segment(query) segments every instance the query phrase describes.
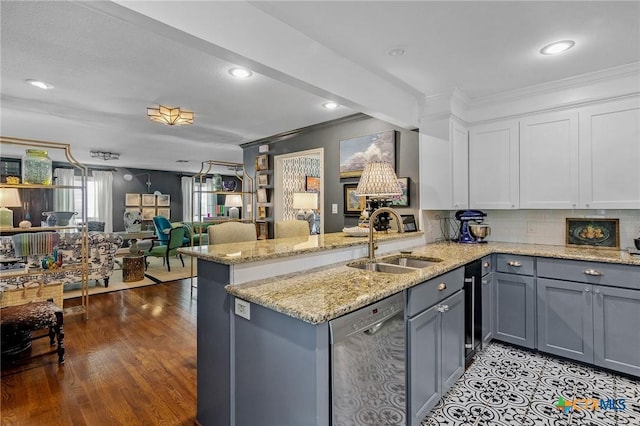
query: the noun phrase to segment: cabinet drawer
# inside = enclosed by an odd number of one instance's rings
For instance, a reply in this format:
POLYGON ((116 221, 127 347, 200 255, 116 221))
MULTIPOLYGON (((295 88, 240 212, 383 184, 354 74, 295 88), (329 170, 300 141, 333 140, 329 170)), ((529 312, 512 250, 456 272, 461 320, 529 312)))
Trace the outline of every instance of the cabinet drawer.
POLYGON ((421 312, 451 295, 457 291, 463 288, 464 280, 464 268, 459 268, 449 272, 408 289, 407 306, 406 316, 412 316, 421 312))
POLYGON ((492 256, 486 256, 482 258, 481 262, 482 272, 482 276, 484 276, 489 273, 493 271, 493 261, 492 256))
POLYGON ((504 254, 498 254, 496 257, 495 271, 501 272, 533 276, 534 274, 534 258, 532 257, 518 255, 504 254))
POLYGON ((561 280, 604 285, 608 285, 640 290, 640 266, 604 263, 547 258, 539 258, 537 261, 537 276, 561 280))

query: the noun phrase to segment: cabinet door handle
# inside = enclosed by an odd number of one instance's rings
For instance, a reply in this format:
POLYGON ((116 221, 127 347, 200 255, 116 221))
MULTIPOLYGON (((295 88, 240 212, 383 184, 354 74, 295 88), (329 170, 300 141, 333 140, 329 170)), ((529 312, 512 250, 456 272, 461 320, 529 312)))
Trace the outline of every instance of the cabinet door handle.
POLYGON ((485 262, 484 264, 483 262, 483 267, 485 268, 489 268, 490 266, 490 262, 485 262))
POLYGON ((488 280, 482 280, 482 284, 485 285, 489 284, 488 283, 488 280))
POLYGON ((508 264, 508 266, 518 267, 522 266, 521 262, 517 261, 510 261, 506 263, 508 264))
POLYGON ((584 274, 592 276, 600 276, 603 274, 599 271, 594 269, 588 269, 584 271, 584 274))
POLYGON ((446 289, 447 288, 446 283, 440 283, 437 288, 440 291, 442 291, 446 289))
POLYGON ((589 293, 590 292, 590 288, 589 287, 585 287, 584 291, 586 292, 584 293, 589 293))
POLYGON ((594 291, 596 294, 600 294, 601 293, 599 289, 597 289, 594 291))

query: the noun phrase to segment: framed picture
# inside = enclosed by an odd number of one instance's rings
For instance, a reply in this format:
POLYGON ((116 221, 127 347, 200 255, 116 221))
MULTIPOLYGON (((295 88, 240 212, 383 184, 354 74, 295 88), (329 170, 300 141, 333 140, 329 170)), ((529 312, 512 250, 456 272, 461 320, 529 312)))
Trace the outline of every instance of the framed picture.
POLYGON ((267 207, 263 206, 258 206, 257 209, 257 217, 261 219, 263 219, 267 217, 267 207))
POLYGON ((402 194, 391 199, 391 206, 400 207, 408 207, 410 204, 410 180, 407 176, 402 178, 398 178, 398 182, 402 189, 402 194))
POLYGON ((170 208, 157 208, 156 211, 156 215, 165 217, 166 219, 170 219, 170 208))
POLYGON ((359 216, 366 206, 366 197, 362 196, 358 196, 354 193, 357 188, 357 184, 344 184, 344 215, 349 216, 359 216))
POLYGON ((256 162, 255 169, 256 171, 260 171, 269 170, 269 158, 268 154, 263 154, 256 157, 256 162))
POLYGON ((404 232, 417 232, 418 229, 417 226, 414 215, 401 215, 402 220, 403 222, 404 232))
POLYGON ((125 196, 125 206, 140 206, 140 201, 141 199, 140 194, 134 193, 126 193, 125 196))
POLYGON ((581 218, 566 218, 566 245, 571 246, 589 246, 593 247, 619 249, 620 245, 619 237, 619 219, 581 218))
POLYGON ((395 171, 395 145, 396 133, 394 129, 381 132, 340 141, 340 178, 353 177, 359 177, 364 169, 365 164, 372 161, 385 161, 391 164, 395 171))
POLYGON ((260 240, 268 239, 268 223, 266 222, 258 222, 256 223, 257 231, 257 239, 260 240))
POLYGON ((142 206, 155 206, 155 202, 156 196, 153 194, 142 194, 142 206))
POLYGON ((310 176, 306 176, 306 192, 312 192, 319 193, 320 191, 320 178, 318 177, 310 176))
POLYGON ((257 195, 257 202, 260 203, 268 203, 268 193, 267 189, 263 188, 258 188, 256 193, 257 195))
POLYGON ((153 218, 156 214, 156 209, 154 208, 142 208, 142 220, 152 220, 153 218))
POLYGON ((156 204, 157 206, 168 207, 170 206, 170 195, 168 194, 162 194, 157 196, 156 200, 156 204))
POLYGON ((265 174, 261 174, 257 175, 257 185, 260 186, 268 186, 269 179, 269 175, 265 174))

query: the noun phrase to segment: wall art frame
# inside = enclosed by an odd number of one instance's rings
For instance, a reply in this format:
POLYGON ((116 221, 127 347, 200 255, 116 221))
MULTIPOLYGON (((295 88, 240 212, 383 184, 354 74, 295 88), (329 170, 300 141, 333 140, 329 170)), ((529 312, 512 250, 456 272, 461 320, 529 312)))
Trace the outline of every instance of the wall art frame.
POLYGON ((357 188, 357 183, 347 183, 349 184, 344 184, 343 189, 344 196, 343 200, 344 206, 344 216, 359 216, 366 206, 366 197, 362 196, 357 196, 355 192, 357 188))
POLYGON ((269 201, 268 194, 268 190, 264 188, 258 188, 256 192, 257 200, 258 203, 268 203, 269 201))
POLYGON ((153 220, 153 218, 156 214, 156 210, 154 206, 153 208, 147 207, 143 207, 142 210, 142 220, 145 221, 153 220))
POLYGON ((587 218, 566 218, 566 223, 565 234, 567 246, 582 247, 586 246, 599 248, 620 249, 619 219, 587 218))
POLYGON ((320 179, 319 177, 311 176, 306 176, 305 181, 306 179, 305 186, 306 192, 312 192, 319 193, 320 191, 320 179))
POLYGON ((157 195, 156 201, 156 205, 160 207, 169 207, 170 205, 170 194, 160 194, 162 195, 157 195))
POLYGON ((267 154, 261 154, 263 155, 258 155, 256 158, 255 170, 258 171, 262 171, 269 170, 269 155, 267 154))
POLYGON ((156 206, 156 196, 153 194, 142 194, 142 200, 141 205, 144 207, 156 206))
POLYGON ((393 198, 390 203, 391 206, 398 207, 410 207, 410 178, 406 177, 401 177, 403 178, 398 178, 398 182, 402 189, 402 194, 393 198))
POLYGON ((140 206, 141 202, 141 198, 139 193, 126 193, 125 196, 125 206, 136 207, 140 206))
POLYGON ((156 216, 162 216, 170 220, 171 218, 170 212, 170 208, 167 208, 163 207, 161 208, 157 208, 156 211, 156 216))
POLYGON ((269 175, 267 174, 258 174, 257 177, 257 185, 260 186, 268 186, 269 184, 269 175))
POLYGON ((340 178, 359 177, 364 169, 365 164, 372 161, 385 161, 391 164, 395 172, 396 144, 396 130, 387 130, 378 133, 342 140, 340 140, 340 178))

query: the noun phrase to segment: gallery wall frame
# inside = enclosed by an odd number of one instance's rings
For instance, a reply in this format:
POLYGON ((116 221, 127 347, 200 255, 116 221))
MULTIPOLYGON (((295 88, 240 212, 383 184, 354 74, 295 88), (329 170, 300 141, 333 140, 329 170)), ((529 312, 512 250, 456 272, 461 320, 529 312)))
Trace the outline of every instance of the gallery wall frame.
POLYGON ((261 154, 263 155, 258 155, 256 158, 255 170, 258 171, 262 171, 269 170, 269 155, 267 154, 261 154))
POLYGON ((140 194, 136 193, 126 193, 125 196, 125 206, 140 206, 141 200, 140 194))
POLYGON ((160 194, 162 195, 157 195, 156 201, 156 205, 160 207, 169 207, 170 205, 170 195, 168 194, 160 194))
POLYGON ((385 161, 391 164, 395 172, 396 134, 396 130, 388 130, 380 132, 343 140, 340 140, 340 178, 359 177, 364 169, 365 164, 372 161, 385 161))
POLYGON ((312 192, 319 193, 320 191, 320 179, 319 177, 311 176, 306 176, 306 181, 305 186, 306 192, 312 192))
POLYGON ((258 203, 268 203, 269 201, 268 195, 268 190, 265 188, 258 188, 256 192, 257 200, 258 203))
MULTIPOLYGON (((153 194, 142 194, 142 200, 141 204, 143 207, 154 206, 156 205, 156 196, 153 194)), ((143 211, 143 215, 144 217, 144 213, 143 211)))
POLYGON ((357 188, 357 183, 348 183, 343 185, 344 216, 359 216, 366 206, 366 197, 356 195, 355 192, 357 188))
POLYGON ((156 216, 162 216, 166 218, 167 219, 171 219, 170 214, 170 208, 166 208, 162 207, 163 208, 157 208, 156 211, 156 216))
POLYGON ((156 210, 154 206, 153 208, 147 207, 143 207, 142 210, 142 219, 145 220, 153 220, 153 218, 156 214, 156 210))
POLYGON ((410 207, 410 178, 406 177, 401 177, 403 178, 398 178, 398 182, 402 189, 402 194, 391 199, 390 205, 396 207, 410 207))
POLYGON ((267 174, 258 174, 257 177, 257 185, 260 186, 268 186, 269 184, 269 175, 267 174))
POLYGON ((565 236, 567 246, 585 246, 616 249, 620 249, 619 219, 587 218, 566 218, 565 236))

